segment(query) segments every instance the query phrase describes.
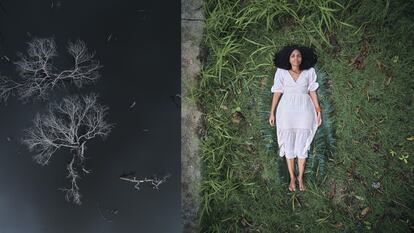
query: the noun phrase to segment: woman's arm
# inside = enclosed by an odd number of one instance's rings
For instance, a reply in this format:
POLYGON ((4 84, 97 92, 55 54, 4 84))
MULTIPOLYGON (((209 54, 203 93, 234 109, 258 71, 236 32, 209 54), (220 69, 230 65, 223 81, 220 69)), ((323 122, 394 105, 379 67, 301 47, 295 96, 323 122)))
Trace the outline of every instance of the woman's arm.
MULTIPOLYGON (((315 108, 319 108, 320 110, 320 107, 317 96, 316 91, 310 91, 309 94, 311 97, 312 101, 314 104, 315 108)), ((316 119, 318 127, 321 125, 322 121, 322 115, 320 111, 318 112, 317 113, 317 119, 316 119)))
POLYGON ((312 68, 310 68, 310 73, 308 87, 308 92, 311 98, 313 103, 314 103, 315 108, 321 107, 319 105, 319 104, 317 96, 316 91, 319 87, 319 83, 315 80, 317 80, 317 75, 315 70, 312 66, 312 68))
POLYGON ((275 112, 276 107, 282 94, 281 92, 274 92, 273 96, 272 101, 271 107, 270 114, 274 114, 275 112))
POLYGON ((316 91, 309 91, 309 94, 311 98, 313 103, 314 103, 315 108, 321 107, 319 105, 319 104, 317 96, 316 91))
POLYGON ((281 69, 277 68, 274 77, 274 82, 272 87, 271 88, 271 92, 274 93, 273 95, 270 113, 270 116, 274 116, 274 114, 277 104, 279 101, 280 97, 283 93, 284 91, 284 80, 281 71, 281 69))

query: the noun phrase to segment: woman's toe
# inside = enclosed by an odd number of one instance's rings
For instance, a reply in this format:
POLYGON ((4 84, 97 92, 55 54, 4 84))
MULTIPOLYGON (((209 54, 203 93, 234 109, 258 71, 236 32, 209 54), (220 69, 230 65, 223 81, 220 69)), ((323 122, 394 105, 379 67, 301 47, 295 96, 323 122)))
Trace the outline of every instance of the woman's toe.
POLYGON ((291 191, 295 191, 295 185, 293 184, 294 185, 290 184, 289 187, 290 192, 291 191))
POLYGON ((299 187, 300 191, 304 191, 305 189, 303 184, 303 180, 302 179, 298 179, 299 183, 299 187))

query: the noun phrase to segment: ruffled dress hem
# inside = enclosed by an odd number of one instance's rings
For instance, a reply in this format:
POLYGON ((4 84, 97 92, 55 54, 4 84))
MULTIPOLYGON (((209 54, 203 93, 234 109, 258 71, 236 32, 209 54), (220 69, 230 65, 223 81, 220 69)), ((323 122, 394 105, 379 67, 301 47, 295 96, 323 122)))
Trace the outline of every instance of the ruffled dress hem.
MULTIPOLYGON (((286 156, 286 158, 308 158, 308 151, 310 150, 310 146, 312 142, 318 128, 318 126, 316 122, 315 121, 311 129, 277 129, 277 133, 279 150, 279 156, 282 157, 286 156), (291 136, 296 137, 306 137, 306 142, 304 147, 299 150, 300 152, 298 153, 294 151, 288 151, 285 147, 286 142, 291 136)), ((316 110, 313 111, 315 119, 317 119, 317 115, 316 110)))

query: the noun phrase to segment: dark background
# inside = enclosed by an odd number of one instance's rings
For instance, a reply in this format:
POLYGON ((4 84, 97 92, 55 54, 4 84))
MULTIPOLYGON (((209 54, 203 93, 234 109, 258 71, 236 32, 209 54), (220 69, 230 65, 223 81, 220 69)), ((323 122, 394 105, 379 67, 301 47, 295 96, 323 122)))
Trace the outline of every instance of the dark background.
MULTIPOLYGON (((129 0, 120 1, 110 0, 32 1, 0 0, 0 56, 7 55, 12 62, 18 59, 16 52, 26 52, 27 44, 34 37, 55 37, 59 54, 56 64, 59 68, 71 67, 71 57, 66 51, 67 42, 78 38, 86 42, 88 49, 96 52, 96 57, 104 67, 101 71, 102 76, 96 84, 81 89, 61 90, 49 100, 54 101, 70 93, 99 93, 99 103, 109 106, 108 122, 117 124, 105 141, 99 138, 88 143, 85 155, 89 158, 85 166, 93 170, 91 174, 82 175, 79 182, 82 206, 64 200, 64 193, 57 189, 70 186, 65 166, 72 156, 68 150, 61 150, 54 154, 49 165, 43 167, 32 160, 32 155, 20 141, 24 129, 31 126, 34 114, 45 110, 48 102, 23 103, 15 97, 10 98, 7 105, 0 104, 0 233, 91 232, 181 232, 180 207, 180 109, 170 97, 180 93, 180 2, 168 0, 147 1, 129 0), (133 184, 118 179, 122 172, 134 170, 138 178, 150 177, 154 174, 171 174, 166 183, 160 185, 160 190, 153 190, 151 186, 141 185, 141 191, 134 190, 133 184), (107 219, 113 222, 104 221, 98 210, 98 205, 107 219), (110 213, 117 208, 118 214, 110 213), (136 106, 129 107, 135 100, 136 106)), ((0 73, 11 78, 18 78, 14 65, 2 59, 0 63, 0 73)))

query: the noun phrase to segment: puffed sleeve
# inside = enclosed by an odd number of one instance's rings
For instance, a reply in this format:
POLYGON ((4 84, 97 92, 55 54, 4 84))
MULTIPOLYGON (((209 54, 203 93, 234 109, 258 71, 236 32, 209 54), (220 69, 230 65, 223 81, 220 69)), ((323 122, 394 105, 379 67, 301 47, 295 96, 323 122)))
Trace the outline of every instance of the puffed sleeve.
POLYGON ((308 87, 308 91, 316 91, 318 89, 319 85, 320 84, 316 81, 317 79, 317 77, 315 69, 312 66, 310 69, 309 82, 308 87))
POLYGON ((272 93, 277 92, 283 93, 283 89, 284 83, 283 79, 282 72, 278 67, 277 69, 274 76, 274 83, 272 87, 271 86, 271 91, 272 93))

